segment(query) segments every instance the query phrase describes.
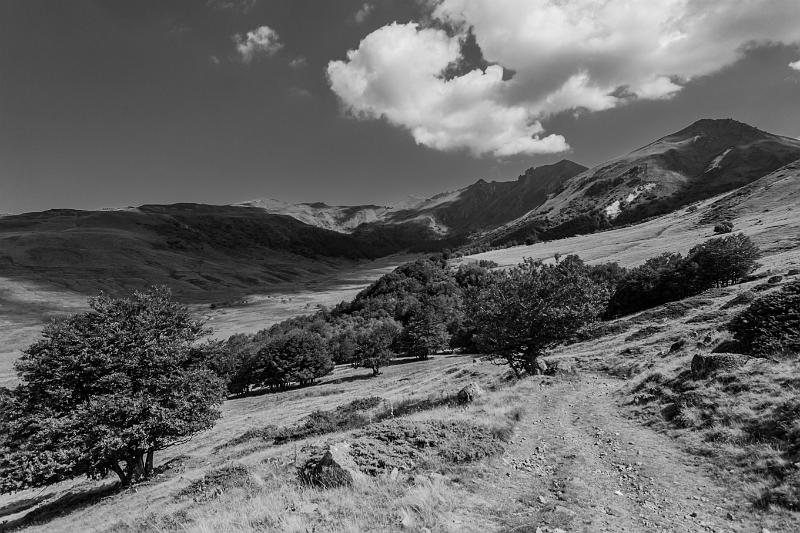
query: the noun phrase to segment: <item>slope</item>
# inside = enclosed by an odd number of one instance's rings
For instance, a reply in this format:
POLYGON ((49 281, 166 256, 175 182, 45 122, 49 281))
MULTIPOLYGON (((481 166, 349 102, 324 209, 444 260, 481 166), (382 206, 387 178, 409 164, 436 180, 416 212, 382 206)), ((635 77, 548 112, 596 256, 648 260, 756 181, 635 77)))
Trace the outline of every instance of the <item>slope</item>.
POLYGON ((800 141, 764 132, 753 127, 730 119, 713 120, 703 119, 676 133, 669 135, 626 155, 585 171, 569 180, 561 191, 533 210, 510 223, 484 235, 481 240, 498 244, 535 238, 549 240, 641 221, 651 216, 667 213, 687 204, 738 188, 800 158, 800 141))

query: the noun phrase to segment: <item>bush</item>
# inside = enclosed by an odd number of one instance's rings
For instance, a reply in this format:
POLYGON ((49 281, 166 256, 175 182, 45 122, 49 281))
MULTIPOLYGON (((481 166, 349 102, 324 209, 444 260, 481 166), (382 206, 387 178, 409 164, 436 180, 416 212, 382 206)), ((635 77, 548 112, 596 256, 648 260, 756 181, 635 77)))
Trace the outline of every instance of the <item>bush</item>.
POLYGON ((729 323, 728 328, 749 353, 760 356, 797 356, 800 351, 800 282, 793 282, 774 293, 758 299, 729 323))
POLYGON ((538 358, 551 348, 570 339, 578 329, 593 321, 602 313, 608 298, 608 290, 602 285, 597 283, 591 278, 590 269, 576 256, 569 256, 553 266, 529 259, 513 269, 496 273, 494 282, 474 296, 469 303, 469 314, 474 322, 476 331, 476 341, 481 351, 506 361, 518 376, 523 371, 530 373, 538 373, 538 358))
POLYGON ((724 221, 719 223, 714 226, 714 234, 722 234, 731 233, 733 230, 733 224, 728 221, 724 221))
POLYGON ((110 472, 116 473, 123 485, 152 475, 154 453, 187 439, 197 432, 210 428, 220 415, 219 408, 225 392, 222 380, 210 369, 210 359, 216 351, 196 342, 209 333, 202 322, 193 319, 185 306, 174 303, 167 288, 154 288, 146 292, 135 292, 133 297, 116 299, 105 296, 90 299, 90 311, 49 323, 44 329, 42 339, 28 348, 15 364, 21 383, 11 394, 4 394, 0 449, 0 492, 16 491, 29 487, 40 487, 82 475, 99 478, 110 472))

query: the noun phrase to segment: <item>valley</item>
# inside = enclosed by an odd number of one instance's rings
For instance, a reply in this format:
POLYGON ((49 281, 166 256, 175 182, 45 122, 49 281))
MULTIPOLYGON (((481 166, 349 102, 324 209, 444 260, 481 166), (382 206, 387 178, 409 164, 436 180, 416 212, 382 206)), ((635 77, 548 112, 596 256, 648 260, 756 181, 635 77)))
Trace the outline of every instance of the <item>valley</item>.
MULTIPOLYGON (((793 448, 785 444, 796 403, 797 360, 750 359, 743 366, 700 377, 694 373, 693 358, 732 340, 726 324, 756 296, 774 295, 796 281, 800 263, 800 159, 784 165, 786 142, 769 140, 781 146, 761 171, 733 172, 724 186, 705 184, 695 196, 680 196, 667 212, 643 209, 627 223, 577 229, 566 237, 476 252, 496 235, 526 235, 540 205, 557 202, 567 191, 584 190, 573 179, 594 172, 564 161, 548 169, 552 178, 500 183, 480 183, 403 215, 397 224, 361 213, 367 222, 352 225, 340 209, 308 203, 297 217, 271 211, 291 209, 285 204, 144 206, 123 212, 53 212, 0 217, 0 386, 16 385, 11 366, 23 348, 37 339, 45 319, 86 310, 86 297, 100 290, 118 294, 150 282, 165 283, 223 340, 235 334, 251 335, 277 323, 349 301, 383 275, 450 242, 441 228, 464 228, 463 247, 454 249, 443 269, 484 261, 503 271, 530 257, 552 265, 574 253, 591 265, 612 262, 632 268, 664 253, 682 253, 718 235, 721 221, 752 240, 762 251, 757 270, 747 279, 617 318, 606 318, 587 334, 562 343, 545 354, 550 375, 518 376, 479 353, 440 351, 426 360, 395 358, 375 377, 369 369, 340 364, 310 387, 276 387, 226 399, 215 427, 158 454, 153 478, 120 490, 111 477, 99 480, 76 479, 0 496, 0 531, 22 528, 32 531, 336 531, 386 530, 433 531, 534 531, 538 533, 585 531, 791 532, 800 529, 800 510, 794 507, 793 448), (396 435, 437 427, 438 445, 461 459, 415 458, 408 469, 385 468, 350 486, 309 486, 298 481, 298 467, 326 446, 343 442, 387 446, 377 463, 408 460, 396 435), (285 440, 276 438, 363 403, 374 406, 345 422, 285 440), (458 401, 458 392, 472 383, 485 393, 467 405, 458 401), (481 443, 467 440, 483 432, 490 434, 485 454, 481 443), (468 427, 458 440, 445 429, 468 427), (759 438, 767 430, 782 438, 759 438)), ((590 207, 617 205, 622 215, 639 201, 656 202, 646 189, 635 195, 623 186, 590 207)), ((695 162, 704 172, 721 172, 732 153, 716 145, 695 162)), ((669 137, 634 153, 662 154, 669 137)), ((433 437, 418 437, 435 449, 433 437)))

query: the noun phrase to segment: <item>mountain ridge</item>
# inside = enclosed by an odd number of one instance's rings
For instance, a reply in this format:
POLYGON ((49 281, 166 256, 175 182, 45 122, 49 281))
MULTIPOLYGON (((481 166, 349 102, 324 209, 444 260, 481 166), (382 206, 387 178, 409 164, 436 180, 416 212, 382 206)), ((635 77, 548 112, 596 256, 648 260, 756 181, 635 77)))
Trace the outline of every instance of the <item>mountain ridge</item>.
POLYGON ((244 292, 321 276, 349 262, 367 260, 402 252, 427 253, 451 249, 475 249, 561 238, 641 221, 747 185, 800 158, 800 141, 768 133, 732 120, 703 120, 591 169, 568 160, 530 168, 510 182, 478 180, 466 187, 427 198, 413 198, 391 206, 332 206, 319 202, 291 204, 274 200, 251 201, 236 205, 176 204, 143 206, 90 211, 60 209, 0 217, 0 277, 41 282, 81 292, 128 290, 154 283, 167 283, 180 293, 200 297, 207 293, 244 292))

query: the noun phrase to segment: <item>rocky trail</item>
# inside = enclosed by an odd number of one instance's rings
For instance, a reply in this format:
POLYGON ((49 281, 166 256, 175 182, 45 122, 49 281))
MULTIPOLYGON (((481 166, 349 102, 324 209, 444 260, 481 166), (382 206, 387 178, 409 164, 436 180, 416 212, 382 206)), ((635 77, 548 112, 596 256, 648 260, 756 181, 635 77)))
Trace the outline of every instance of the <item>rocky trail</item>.
POLYGON ((699 457, 682 450, 680 442, 661 434, 624 415, 621 397, 616 394, 624 381, 588 374, 570 381, 545 378, 518 385, 527 402, 526 413, 517 427, 513 440, 496 468, 487 471, 484 478, 465 482, 476 500, 464 508, 476 508, 475 515, 464 523, 476 528, 514 532, 554 533, 562 531, 609 532, 757 532, 797 531, 798 524, 786 516, 764 515, 752 510, 745 495, 738 494, 699 457))

